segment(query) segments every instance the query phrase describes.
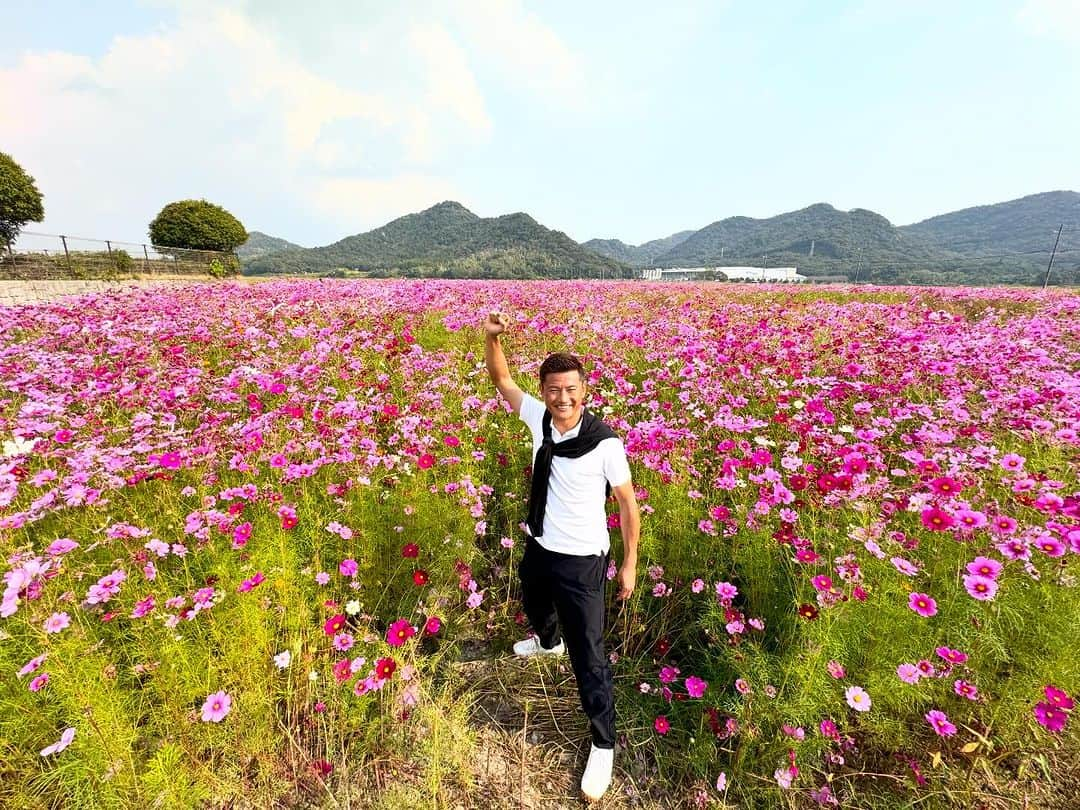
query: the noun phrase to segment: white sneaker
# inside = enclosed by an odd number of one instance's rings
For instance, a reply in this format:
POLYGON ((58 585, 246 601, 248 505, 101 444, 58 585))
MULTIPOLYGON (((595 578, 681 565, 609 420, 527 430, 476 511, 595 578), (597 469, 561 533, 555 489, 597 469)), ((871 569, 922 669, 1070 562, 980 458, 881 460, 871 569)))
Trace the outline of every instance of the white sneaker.
POLYGON ((581 781, 581 791, 588 800, 597 801, 603 796, 609 787, 612 779, 614 749, 599 749, 593 744, 581 781))
POLYGON ((537 636, 532 636, 524 640, 517 642, 513 645, 513 650, 516 656, 521 657, 529 657, 535 655, 562 655, 565 651, 565 643, 561 639, 557 645, 549 649, 542 646, 537 636))

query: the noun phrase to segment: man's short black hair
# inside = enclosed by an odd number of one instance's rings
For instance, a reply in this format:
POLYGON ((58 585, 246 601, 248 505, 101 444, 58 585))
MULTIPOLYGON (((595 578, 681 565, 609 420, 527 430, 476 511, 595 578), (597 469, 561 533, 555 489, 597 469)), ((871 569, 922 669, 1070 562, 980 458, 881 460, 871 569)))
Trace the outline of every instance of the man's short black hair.
POLYGON ((574 355, 563 352, 557 352, 548 356, 541 365, 539 371, 540 382, 542 387, 547 375, 571 371, 577 371, 580 377, 584 382, 584 368, 579 358, 574 355))

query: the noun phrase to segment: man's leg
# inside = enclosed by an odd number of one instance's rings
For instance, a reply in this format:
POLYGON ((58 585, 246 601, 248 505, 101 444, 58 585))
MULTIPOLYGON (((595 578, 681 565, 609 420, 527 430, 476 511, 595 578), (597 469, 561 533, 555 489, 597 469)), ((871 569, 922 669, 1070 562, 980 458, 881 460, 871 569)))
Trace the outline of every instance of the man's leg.
POLYGON ((561 640, 552 592, 553 576, 551 569, 550 552, 544 549, 532 538, 528 538, 522 560, 519 564, 518 571, 521 582, 523 610, 542 647, 550 649, 558 645, 561 640))
POLYGON ((615 744, 615 716, 612 675, 603 640, 605 610, 606 556, 581 556, 557 555, 554 600, 577 682, 582 707, 590 721, 593 744, 596 748, 613 749, 615 744))

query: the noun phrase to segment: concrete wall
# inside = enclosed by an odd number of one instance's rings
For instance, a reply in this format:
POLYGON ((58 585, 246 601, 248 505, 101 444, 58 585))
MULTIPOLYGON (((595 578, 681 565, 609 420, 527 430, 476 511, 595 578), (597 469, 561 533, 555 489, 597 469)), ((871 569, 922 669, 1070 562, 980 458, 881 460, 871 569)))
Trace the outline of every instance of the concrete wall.
POLYGON ((157 279, 132 279, 117 281, 91 280, 0 280, 0 306, 6 306, 51 301, 68 296, 120 290, 132 287, 148 287, 166 285, 201 283, 211 283, 203 276, 201 279, 189 278, 157 279))

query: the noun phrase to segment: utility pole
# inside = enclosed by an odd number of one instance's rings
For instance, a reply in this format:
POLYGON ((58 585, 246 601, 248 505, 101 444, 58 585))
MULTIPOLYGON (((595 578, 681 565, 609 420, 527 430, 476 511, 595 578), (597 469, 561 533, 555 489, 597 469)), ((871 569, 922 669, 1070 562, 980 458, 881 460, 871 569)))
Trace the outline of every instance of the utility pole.
POLYGON ((1063 227, 1063 223, 1061 223, 1057 232, 1054 245, 1051 254, 1043 284, 1041 289, 1046 289, 1050 275, 1051 270, 1056 253, 1060 237, 1063 227))

